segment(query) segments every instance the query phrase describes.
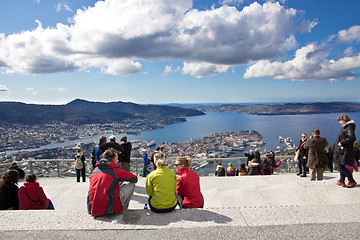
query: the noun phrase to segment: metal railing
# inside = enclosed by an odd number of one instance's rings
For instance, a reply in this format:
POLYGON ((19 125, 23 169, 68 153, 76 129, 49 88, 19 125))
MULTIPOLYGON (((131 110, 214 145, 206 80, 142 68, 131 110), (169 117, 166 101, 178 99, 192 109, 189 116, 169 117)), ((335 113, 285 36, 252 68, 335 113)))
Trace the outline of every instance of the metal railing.
MULTIPOLYGON (((18 165, 24 170, 26 174, 31 173, 35 173, 39 177, 71 177, 76 176, 76 173, 73 159, 38 159, 36 160, 26 160, 18 161, 18 165)), ((196 171, 201 176, 208 176, 214 175, 215 169, 219 162, 223 162, 226 169, 228 162, 232 162, 235 168, 240 168, 240 161, 246 163, 246 157, 229 157, 227 158, 217 158, 197 159, 193 159, 192 164, 192 170, 196 171)), ((277 173, 286 172, 297 172, 297 161, 293 161, 294 155, 290 155, 288 156, 276 156, 276 160, 283 160, 279 167, 273 171, 277 173)), ((142 158, 131 158, 131 172, 138 175, 142 174, 142 158)), ((92 170, 92 165, 90 160, 86 160, 86 175, 90 177, 92 170)), ((167 157, 167 166, 174 169, 174 166, 176 157, 167 157)), ((11 163, 2 163, 0 166, 0 171, 1 175, 10 167, 11 163)))

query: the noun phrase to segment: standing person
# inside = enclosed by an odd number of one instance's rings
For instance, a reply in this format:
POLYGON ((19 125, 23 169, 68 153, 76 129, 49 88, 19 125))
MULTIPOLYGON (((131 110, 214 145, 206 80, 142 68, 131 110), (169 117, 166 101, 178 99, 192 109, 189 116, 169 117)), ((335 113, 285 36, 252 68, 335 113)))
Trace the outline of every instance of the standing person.
POLYGON ((92 162, 93 169, 97 168, 96 167, 96 165, 100 160, 101 156, 103 153, 104 152, 100 149, 100 145, 101 146, 107 143, 107 138, 105 136, 101 136, 99 139, 99 143, 93 148, 92 154, 91 154, 93 159, 92 162))
POLYGON ((149 174, 146 181, 146 192, 149 196, 148 202, 151 210, 157 213, 161 213, 170 212, 174 210, 177 204, 177 199, 175 193, 177 185, 177 181, 175 172, 165 166, 165 159, 162 153, 157 153, 155 156, 155 162, 157 169, 149 174))
POLYGON ((194 171, 190 171, 189 168, 190 168, 192 159, 188 159, 183 157, 178 157, 175 162, 175 168, 177 172, 180 177, 177 180, 177 185, 176 192, 180 199, 179 204, 181 208, 203 208, 204 203, 204 199, 200 189, 200 180, 198 174, 194 171))
POLYGON ((254 155, 253 150, 248 151, 250 152, 246 152, 243 154, 247 157, 247 161, 246 165, 249 165, 249 161, 250 162, 254 159, 254 155))
POLYGON ((23 179, 25 175, 25 172, 19 167, 17 162, 13 162, 9 168, 9 170, 16 170, 18 172, 19 176, 19 180, 23 179))
POLYGON ((327 166, 329 167, 331 173, 332 173, 334 168, 333 165, 333 148, 329 146, 326 151, 326 154, 328 158, 328 162, 327 166))
POLYGON ((36 180, 37 179, 35 174, 31 173, 26 176, 26 183, 24 183, 24 186, 20 187, 19 191, 18 192, 19 204, 19 208, 20 210, 24 210, 45 209, 54 210, 54 207, 50 199, 48 199, 43 190, 43 189, 36 180))
POLYGON ((122 169, 118 164, 118 154, 116 150, 112 148, 110 148, 103 153, 102 157, 97 165, 97 167, 90 178, 90 184, 87 203, 88 209, 88 213, 92 216, 102 216, 122 212, 127 209, 135 188, 135 183, 138 181, 137 176, 122 169), (125 181, 130 182, 126 184, 122 182, 125 181))
POLYGON ((360 153, 360 149, 356 147, 356 143, 354 141, 354 157, 357 164, 359 167, 360 153))
POLYGON ((352 175, 345 165, 353 166, 355 157, 354 152, 354 147, 353 145, 356 139, 355 132, 355 121, 351 120, 349 116, 345 115, 342 115, 337 118, 337 121, 341 124, 342 128, 339 133, 335 143, 333 159, 338 166, 340 173, 340 178, 337 184, 341 186, 350 188, 355 187, 356 183, 352 176, 352 175), (345 178, 348 177, 349 182, 346 186, 345 182, 345 178))
POLYGON ((308 149, 308 157, 307 166, 309 167, 310 171, 309 173, 311 181, 315 180, 316 175, 317 176, 317 180, 323 180, 323 175, 324 169, 327 164, 328 160, 325 151, 325 149, 328 145, 326 138, 321 138, 319 129, 314 129, 312 133, 312 137, 305 142, 304 147, 306 149, 308 149))
POLYGON ((75 167, 77 179, 77 182, 80 182, 80 176, 82 176, 82 181, 84 182, 86 181, 85 168, 86 167, 85 162, 85 157, 82 152, 80 148, 77 149, 77 154, 75 156, 75 167))
POLYGON ((15 170, 7 170, 3 175, 0 181, 0 210, 17 210, 19 207, 18 193, 18 189, 17 182, 18 184, 19 175, 17 171, 15 170))
POLYGON ((122 153, 120 155, 120 161, 123 169, 126 171, 130 172, 130 159, 132 147, 131 143, 127 141, 127 136, 123 136, 121 139, 121 145, 120 145, 122 149, 122 153))
POLYGON ((150 161, 153 165, 153 170, 156 170, 155 159, 154 161, 156 153, 160 152, 160 146, 159 146, 157 147, 156 147, 155 151, 153 151, 152 155, 151 153, 150 161))
POLYGON ((112 136, 109 136, 109 142, 107 142, 104 144, 100 145, 100 149, 103 153, 104 152, 108 149, 112 148, 116 150, 118 153, 119 151, 119 159, 120 161, 120 156, 123 150, 120 144, 116 142, 116 137, 114 135, 110 135, 112 136))
POLYGON ((306 143, 307 139, 307 134, 303 132, 299 143, 299 147, 297 148, 298 154, 298 167, 299 171, 297 175, 301 177, 306 177, 307 168, 306 163, 307 165, 308 155, 308 150, 304 148, 304 144, 306 143))
POLYGON ((146 149, 142 149, 143 158, 142 163, 143 161, 143 171, 142 176, 145 177, 150 173, 148 169, 149 164, 149 160, 148 155, 146 149))

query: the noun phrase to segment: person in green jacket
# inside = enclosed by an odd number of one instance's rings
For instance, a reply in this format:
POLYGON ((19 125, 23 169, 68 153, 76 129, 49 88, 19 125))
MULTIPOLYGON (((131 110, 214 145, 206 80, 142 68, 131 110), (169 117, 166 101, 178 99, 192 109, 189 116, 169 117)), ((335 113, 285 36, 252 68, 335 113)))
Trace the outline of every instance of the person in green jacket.
POLYGON ((149 206, 152 211, 156 213, 161 213, 170 212, 174 210, 177 204, 177 199, 175 194, 177 185, 176 173, 170 169, 165 166, 165 162, 164 155, 160 152, 155 154, 154 158, 157 168, 152 172, 148 175, 146 182, 146 192, 149 196, 149 206))

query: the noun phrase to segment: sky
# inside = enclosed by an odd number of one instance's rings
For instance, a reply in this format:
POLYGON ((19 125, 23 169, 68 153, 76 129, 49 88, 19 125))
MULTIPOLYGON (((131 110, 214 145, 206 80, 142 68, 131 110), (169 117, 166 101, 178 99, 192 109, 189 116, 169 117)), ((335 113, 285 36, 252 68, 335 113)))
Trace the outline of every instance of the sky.
POLYGON ((105 102, 121 101, 143 104, 191 103, 299 102, 360 101, 360 0, 291 0, 269 1, 231 0, 108 0, 103 1, 87 0, 0 0, 0 101, 11 101, 41 104, 65 104, 75 99, 105 102))

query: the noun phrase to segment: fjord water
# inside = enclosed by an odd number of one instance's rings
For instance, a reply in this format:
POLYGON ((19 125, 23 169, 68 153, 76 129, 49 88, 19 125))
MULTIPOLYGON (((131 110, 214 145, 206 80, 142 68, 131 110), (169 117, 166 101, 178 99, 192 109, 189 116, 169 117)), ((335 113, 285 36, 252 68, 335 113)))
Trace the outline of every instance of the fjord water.
MULTIPOLYGON (((154 140, 158 146, 163 142, 185 142, 191 139, 199 139, 216 133, 229 131, 254 130, 258 131, 264 137, 261 139, 267 143, 261 149, 275 150, 277 146, 281 146, 279 140, 279 136, 291 138, 295 144, 299 143, 300 136, 304 132, 310 136, 313 129, 320 128, 321 136, 327 138, 330 145, 334 144, 338 133, 341 127, 336 118, 340 115, 339 113, 321 114, 287 115, 248 115, 240 113, 212 112, 208 112, 204 116, 187 117, 187 122, 174 124, 161 129, 143 132, 137 136, 128 136, 129 139, 154 140)), ((351 119, 360 124, 360 112, 354 113, 346 113, 351 119)), ((356 134, 360 141, 360 136, 357 129, 356 134)))
MULTIPOLYGON (((285 137, 290 137, 297 146, 302 132, 306 132, 310 136, 313 129, 320 128, 321 136, 327 138, 330 145, 334 144, 338 133, 341 127, 336 119, 341 113, 317 114, 289 115, 248 115, 241 113, 213 112, 206 112, 206 115, 190 117, 187 117, 187 121, 166 126, 163 128, 150 131, 145 131, 138 135, 128 135, 128 140, 138 140, 155 141, 156 145, 160 145, 164 142, 185 142, 191 139, 199 139, 217 133, 230 131, 253 130, 260 132, 266 144, 259 149, 270 151, 275 150, 277 146, 281 146, 285 147, 285 144, 280 145, 279 136, 285 137)), ((100 135, 92 137, 44 146, 41 146, 40 149, 52 148, 74 145, 79 142, 85 142, 92 141, 97 142, 100 135)), ((360 111, 353 113, 345 113, 356 123, 360 124, 360 111)), ((123 134, 115 134, 118 141, 123 134)), ((359 130, 356 130, 356 134, 360 140, 359 130)), ((32 151, 39 150, 34 148, 32 151)))

